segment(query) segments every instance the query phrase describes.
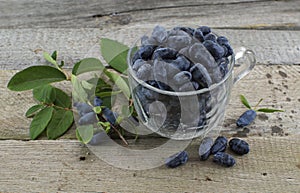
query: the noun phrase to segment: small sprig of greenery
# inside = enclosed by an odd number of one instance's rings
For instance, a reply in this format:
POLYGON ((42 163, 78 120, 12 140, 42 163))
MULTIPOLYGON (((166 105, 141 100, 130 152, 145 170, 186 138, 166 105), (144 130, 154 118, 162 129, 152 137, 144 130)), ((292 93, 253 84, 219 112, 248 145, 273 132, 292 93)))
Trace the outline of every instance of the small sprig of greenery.
POLYGON ((263 100, 263 98, 260 99, 254 107, 251 106, 248 101, 244 95, 240 95, 240 99, 243 105, 248 108, 248 109, 253 110, 257 112, 269 113, 280 112, 284 112, 284 111, 279 109, 265 108, 261 108, 257 109, 260 104, 263 100))
POLYGON ((253 109, 244 95, 240 95, 240 99, 244 106, 248 108, 248 110, 243 113, 236 121, 236 125, 239 127, 244 127, 250 124, 255 120, 257 113, 257 112, 270 113, 279 112, 283 112, 283 111, 278 109, 262 108, 256 109, 263 100, 262 97, 259 101, 255 106, 253 109))
POLYGON ((77 111, 72 107, 72 99, 77 102, 91 103, 89 99, 96 96, 100 97, 103 101, 103 106, 94 108, 95 113, 100 117, 97 126, 89 125, 76 127, 76 135, 78 140, 86 144, 91 140, 95 132, 100 129, 110 132, 111 128, 118 134, 125 144, 128 144, 121 134, 122 129, 117 125, 111 125, 101 114, 102 108, 111 108, 116 94, 121 94, 128 99, 129 104, 125 104, 122 108, 125 113, 121 113, 116 121, 119 123, 125 118, 131 115, 134 111, 126 74, 127 67, 127 63, 126 59, 129 48, 125 45, 113 40, 102 38, 100 41, 102 55, 107 65, 104 65, 98 58, 86 58, 76 63, 73 67, 71 71, 63 68, 66 62, 57 60, 58 53, 55 50, 51 55, 46 52, 42 53, 44 57, 52 66, 47 65, 33 66, 27 68, 15 74, 10 80, 7 86, 11 91, 21 91, 32 90, 34 99, 39 103, 28 109, 25 115, 29 118, 33 118, 30 125, 30 139, 37 139, 44 131, 49 139, 56 139, 64 134, 67 130, 71 128, 74 122, 74 113, 72 113, 77 111), (72 97, 62 90, 52 85, 55 82, 69 81, 72 87, 72 97), (101 71, 102 75, 98 77, 94 76, 87 80, 81 80, 79 75, 90 72, 101 71), (118 90, 113 89, 113 85, 117 86, 118 90), (93 96, 88 95, 92 91, 93 96))

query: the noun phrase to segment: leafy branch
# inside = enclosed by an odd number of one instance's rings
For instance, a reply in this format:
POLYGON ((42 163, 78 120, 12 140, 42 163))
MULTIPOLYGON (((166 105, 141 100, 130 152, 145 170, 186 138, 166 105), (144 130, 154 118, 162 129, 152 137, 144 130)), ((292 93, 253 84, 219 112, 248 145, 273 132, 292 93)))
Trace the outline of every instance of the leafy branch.
MULTIPOLYGON (((91 107, 95 114, 98 122, 97 127, 91 124, 83 125, 79 125, 76 129, 76 135, 78 140, 86 144, 91 140, 94 134, 100 130, 104 130, 110 134, 111 128, 116 132, 126 145, 128 144, 121 133, 122 128, 118 126, 123 117, 132 115, 132 113, 125 115, 121 113, 116 121, 116 125, 104 116, 103 111, 111 108, 116 95, 122 94, 131 102, 130 90, 126 80, 127 76, 126 72, 127 68, 127 53, 129 48, 125 45, 113 40, 103 38, 100 43, 102 55, 108 65, 104 65, 101 61, 95 58, 85 58, 73 65, 71 74, 65 69, 63 69, 65 62, 57 60, 58 53, 55 51, 51 54, 44 52, 43 55, 46 61, 52 65, 33 66, 25 69, 15 74, 10 80, 7 86, 11 91, 21 91, 32 90, 34 99, 39 103, 29 108, 25 114, 25 116, 32 119, 29 130, 31 139, 37 139, 44 131, 49 139, 56 139, 64 134, 74 123, 74 112, 76 116, 77 110, 72 107, 72 102, 71 97, 64 91, 53 86, 52 84, 57 82, 66 81, 70 82, 73 90, 72 97, 74 101, 86 103, 88 105, 92 106, 90 100, 92 96, 100 97, 103 102, 102 106, 91 107), (95 76, 87 80, 81 80, 80 75, 85 73, 96 72, 102 72, 100 77, 95 76), (119 90, 113 90, 112 85, 116 85, 119 90)), ((128 108, 133 109, 133 103, 129 102, 128 108)))
POLYGON ((282 112, 284 111, 279 109, 261 108, 257 109, 260 104, 263 100, 262 98, 260 99, 254 107, 253 109, 251 105, 250 105, 248 101, 244 95, 240 95, 240 99, 243 105, 249 109, 246 111, 237 119, 236 124, 239 127, 244 127, 250 124, 255 120, 257 113, 257 112, 270 113, 278 112, 282 112))
POLYGON ((252 110, 259 112, 269 113, 280 112, 284 112, 284 111, 279 109, 265 108, 261 108, 257 109, 257 108, 263 100, 262 98, 260 99, 254 107, 253 109, 252 107, 249 103, 245 96, 244 95, 240 95, 240 99, 243 105, 249 109, 252 110))

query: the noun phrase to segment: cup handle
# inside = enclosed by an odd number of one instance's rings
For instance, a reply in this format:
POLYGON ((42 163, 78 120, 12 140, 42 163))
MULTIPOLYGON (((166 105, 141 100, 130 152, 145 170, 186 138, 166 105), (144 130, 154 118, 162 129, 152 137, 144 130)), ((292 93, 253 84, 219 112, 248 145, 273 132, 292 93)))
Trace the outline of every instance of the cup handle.
POLYGON ((255 53, 251 50, 244 47, 240 47, 242 48, 239 48, 235 55, 235 67, 238 67, 239 71, 234 73, 234 84, 236 83, 249 73, 254 67, 256 63, 255 53))

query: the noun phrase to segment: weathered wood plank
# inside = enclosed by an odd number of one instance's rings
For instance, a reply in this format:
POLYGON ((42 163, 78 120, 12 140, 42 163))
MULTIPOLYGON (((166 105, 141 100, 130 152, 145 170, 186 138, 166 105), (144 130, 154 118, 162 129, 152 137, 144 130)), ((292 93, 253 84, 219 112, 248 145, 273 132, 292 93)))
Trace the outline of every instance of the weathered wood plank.
MULTIPOLYGON (((58 191, 71 192, 97 192, 101 191, 110 192, 201 192, 205 191, 216 192, 298 192, 300 185, 300 142, 297 138, 275 137, 269 138, 256 137, 247 139, 251 147, 250 153, 245 156, 234 156, 238 163, 232 168, 223 168, 214 164, 210 159, 204 162, 199 161, 197 153, 199 142, 192 143, 187 149, 190 156, 188 163, 185 165, 175 169, 169 169, 164 166, 152 169, 138 171, 119 169, 108 164, 103 161, 90 152, 87 148, 74 141, 67 140, 49 141, 13 141, 15 140, 0 141, 0 158, 1 164, 0 189, 4 192, 22 192, 25 190, 29 192, 54 192, 58 191)), ((136 145, 140 149, 152 147, 158 145, 159 141, 152 140, 139 141, 136 145)), ((155 161, 156 157, 151 157, 149 161, 155 161)), ((125 161, 124 158, 120 157, 120 162, 125 161)), ((112 156, 115 152, 111 152, 112 156)))
MULTIPOLYGON (((300 65, 272 65, 268 66, 264 65, 257 65, 251 73, 235 85, 232 92, 230 103, 226 112, 226 118, 224 124, 223 132, 232 135, 268 136, 273 135, 289 135, 300 134, 299 130, 300 120, 300 110, 299 105, 300 99, 299 95, 300 91, 300 65), (260 114, 256 120, 255 123, 242 131, 236 129, 235 121, 242 113, 245 109, 239 100, 239 94, 245 94, 253 106, 261 98, 265 98, 260 107, 271 107, 285 109, 284 113, 265 114, 267 115, 260 114)), ((0 115, 0 139, 28 139, 28 128, 30 124, 30 119, 25 118, 24 114, 29 107, 35 103, 30 92, 22 92, 18 93, 10 91, 6 88, 8 80, 16 71, 6 71, 0 71, 0 115)), ((64 137, 69 138, 75 138, 73 129, 64 137)), ((64 82, 63 88, 70 88, 70 84, 64 82)))
MULTIPOLYGON (((59 51, 59 59, 65 60, 67 67, 71 67, 75 62, 88 56, 96 57, 100 57, 99 45, 98 45, 100 38, 105 37, 117 40, 127 45, 132 45, 136 38, 143 35, 155 26, 150 24, 148 25, 133 25, 121 28, 110 28, 106 30, 94 29, 89 28, 81 29, 4 29, 0 30, 0 69, 22 69, 31 65, 40 65, 45 63, 42 54, 43 50, 50 52, 57 50, 59 51)), ((228 37, 235 48, 245 46, 255 51, 257 58, 257 62, 261 64, 300 64, 300 31, 282 31, 260 30, 219 30, 217 32, 228 37)), ((160 23, 163 25, 171 25, 166 23, 160 23)))
POLYGON ((11 1, 1 1, 0 14, 0 28, 35 28, 48 27, 59 28, 63 27, 72 28, 92 27, 101 28, 105 28, 112 25, 121 26, 130 23, 149 23, 166 22, 174 24, 183 23, 181 24, 193 23, 197 21, 202 24, 208 24, 215 27, 228 27, 279 28, 299 29, 300 23, 299 1, 295 0, 286 1, 244 0, 232 0, 208 2, 203 0, 197 1, 187 0, 173 1, 169 0, 165 1, 133 1, 135 0, 123 1, 118 0, 114 1, 104 0, 87 2, 82 0, 74 2, 69 0, 65 1, 35 1, 31 0, 27 1, 24 0, 20 1, 13 0, 11 1))

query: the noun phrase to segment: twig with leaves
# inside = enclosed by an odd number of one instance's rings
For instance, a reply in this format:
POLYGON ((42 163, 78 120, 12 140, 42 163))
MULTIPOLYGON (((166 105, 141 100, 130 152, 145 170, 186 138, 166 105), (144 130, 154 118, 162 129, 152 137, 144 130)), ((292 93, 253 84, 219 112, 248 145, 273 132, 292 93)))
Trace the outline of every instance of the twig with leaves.
POLYGON ((262 97, 256 105, 252 108, 248 101, 244 95, 240 95, 240 99, 244 106, 248 108, 248 110, 243 113, 238 119, 236 122, 236 125, 239 127, 244 127, 250 124, 255 120, 257 113, 257 112, 270 113, 279 112, 283 112, 283 110, 277 109, 265 108, 261 108, 257 109, 259 105, 263 100, 262 97))
POLYGON ((71 73, 65 69, 63 69, 64 61, 57 62, 57 51, 54 51, 51 55, 45 52, 43 54, 44 58, 54 67, 46 65, 29 67, 15 74, 10 80, 7 86, 10 90, 19 91, 32 90, 34 99, 38 100, 38 104, 30 107, 26 113, 26 117, 33 118, 30 125, 30 139, 37 139, 44 131, 49 139, 56 139, 64 134, 74 124, 74 113, 77 110, 72 107, 72 101, 70 96, 64 91, 53 86, 52 83, 64 81, 70 81, 73 89, 72 94, 72 99, 77 102, 81 102, 92 106, 90 100, 91 98, 96 96, 101 98, 103 105, 91 108, 97 116, 98 124, 79 125, 76 129, 76 135, 79 140, 84 143, 89 143, 97 130, 102 129, 109 133, 111 127, 115 131, 126 145, 129 145, 116 126, 106 119, 101 112, 105 108, 110 110, 114 101, 115 95, 122 94, 128 100, 128 104, 123 106, 128 109, 132 109, 125 115, 121 113, 118 118, 117 125, 126 116, 130 116, 134 110, 130 93, 129 87, 127 83, 127 63, 126 59, 129 48, 125 45, 113 40, 102 38, 100 42, 102 55, 108 65, 104 65, 99 59, 93 58, 86 58, 76 63, 73 67, 71 73), (91 72, 102 72, 104 77, 93 77, 87 80, 80 80, 79 75, 91 72), (120 90, 113 90, 114 85, 120 90))

